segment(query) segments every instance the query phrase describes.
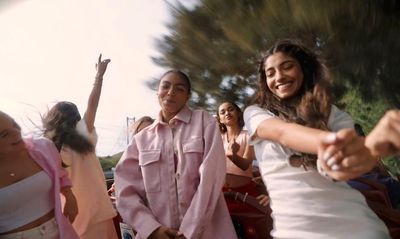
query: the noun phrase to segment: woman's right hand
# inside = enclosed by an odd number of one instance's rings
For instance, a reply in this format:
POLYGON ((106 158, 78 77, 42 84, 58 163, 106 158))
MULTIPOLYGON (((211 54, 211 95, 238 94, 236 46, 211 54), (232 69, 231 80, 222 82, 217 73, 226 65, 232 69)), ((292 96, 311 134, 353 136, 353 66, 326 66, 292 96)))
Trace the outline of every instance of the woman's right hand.
POLYGON ((176 230, 168 227, 162 226, 161 226, 152 232, 148 238, 149 239, 170 239, 179 238, 183 235, 176 230))
POLYGON ((377 162, 377 158, 372 156, 369 149, 364 144, 365 139, 357 134, 354 129, 343 129, 334 134, 333 133, 322 139, 319 146, 318 155, 319 164, 326 173, 331 177, 337 180, 344 181, 360 176, 362 174, 371 170, 377 162))
POLYGON ((238 152, 240 148, 240 145, 237 143, 235 138, 233 138, 229 143, 226 151, 226 155, 228 158, 233 156, 237 155, 238 152))

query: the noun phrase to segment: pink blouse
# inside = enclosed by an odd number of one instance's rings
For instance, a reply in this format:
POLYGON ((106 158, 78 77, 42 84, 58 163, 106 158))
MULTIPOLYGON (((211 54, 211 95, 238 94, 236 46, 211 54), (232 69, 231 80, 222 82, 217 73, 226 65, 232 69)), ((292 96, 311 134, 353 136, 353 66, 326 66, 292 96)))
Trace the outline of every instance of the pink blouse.
MULTIPOLYGON (((252 166, 251 164, 247 170, 243 170, 233 163, 230 159, 226 157, 227 169, 227 174, 231 174, 236 175, 252 178, 253 177, 252 172, 252 166)), ((242 130, 236 139, 236 143, 240 145, 239 151, 237 152, 238 156, 243 157, 244 154, 247 146, 249 145, 249 138, 248 134, 246 130, 242 130)), ((227 139, 227 134, 225 133, 226 134, 222 134, 222 138, 225 151, 226 150, 227 150, 229 143, 227 139)))
POLYGON ((186 238, 237 238, 224 198, 221 191, 225 178, 226 166, 223 146, 217 124, 214 118, 203 110, 194 110, 184 107, 168 124, 163 122, 160 116, 153 124, 136 134, 116 167, 115 178, 117 198, 117 208, 124 221, 129 224, 138 232, 137 239, 146 239, 158 226, 165 226, 176 229, 183 233, 186 238))
POLYGON ((41 138, 37 139, 28 138, 24 139, 28 152, 35 162, 39 164, 42 169, 46 172, 53 181, 54 207, 55 218, 57 222, 59 229, 60 239, 77 239, 79 238, 72 226, 68 220, 62 213, 60 194, 60 189, 66 186, 70 186, 71 184, 70 180, 67 175, 67 172, 61 166, 61 159, 58 151, 52 141, 45 138, 41 138))

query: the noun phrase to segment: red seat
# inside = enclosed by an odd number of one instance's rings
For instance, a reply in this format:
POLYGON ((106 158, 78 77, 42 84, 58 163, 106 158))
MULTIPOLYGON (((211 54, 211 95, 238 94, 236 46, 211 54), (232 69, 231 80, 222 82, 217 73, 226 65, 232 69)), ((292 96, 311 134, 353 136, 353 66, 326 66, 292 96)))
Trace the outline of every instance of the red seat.
POLYGON ((259 204, 258 200, 255 197, 238 192, 228 191, 224 193, 225 198, 229 203, 233 200, 240 205, 243 204, 243 210, 230 211, 230 215, 235 226, 235 228, 239 238, 250 239, 266 239, 273 238, 270 236, 270 232, 272 229, 273 223, 271 216, 271 210, 269 206, 265 207, 259 204))

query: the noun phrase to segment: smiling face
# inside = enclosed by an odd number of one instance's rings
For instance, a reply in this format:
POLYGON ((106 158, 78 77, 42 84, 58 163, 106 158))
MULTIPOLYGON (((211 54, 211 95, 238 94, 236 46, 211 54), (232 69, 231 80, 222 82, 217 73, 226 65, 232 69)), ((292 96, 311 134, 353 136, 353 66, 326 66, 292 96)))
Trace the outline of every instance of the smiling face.
POLYGON ((289 56, 281 52, 276 52, 268 57, 264 63, 264 67, 266 78, 266 83, 271 92, 275 95, 282 99, 286 99, 291 97, 295 95, 300 89, 303 83, 304 77, 303 72, 299 63, 296 59, 289 56))
POLYGON ((184 80, 182 76, 177 73, 172 72, 163 76, 160 81, 157 94, 158 96, 159 103, 162 109, 162 113, 164 121, 168 122, 172 118, 185 106, 188 100, 190 95, 190 91, 188 81, 184 80))
POLYGON ((22 150, 24 147, 24 143, 22 139, 20 130, 18 125, 7 115, 1 112, 0 113, 0 155, 8 154, 14 152, 22 150))

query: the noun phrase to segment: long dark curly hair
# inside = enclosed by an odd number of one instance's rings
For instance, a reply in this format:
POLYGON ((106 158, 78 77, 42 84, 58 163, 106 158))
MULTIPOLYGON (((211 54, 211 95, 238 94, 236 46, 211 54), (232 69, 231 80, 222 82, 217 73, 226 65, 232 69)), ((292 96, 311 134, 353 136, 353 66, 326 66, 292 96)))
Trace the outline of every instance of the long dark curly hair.
MULTIPOLYGON (((323 61, 311 50, 302 45, 296 41, 292 40, 280 40, 264 53, 259 64, 258 73, 258 89, 255 101, 259 106, 267 109, 285 121, 300 124, 306 126, 323 130, 328 130, 328 120, 331 109, 331 97, 330 93, 331 79, 327 68, 323 61), (295 59, 299 64, 303 73, 304 77, 302 85, 298 92, 288 99, 281 99, 272 93, 268 87, 265 69, 266 60, 272 55, 279 52, 295 59)), ((316 160, 316 155, 302 154, 302 165, 306 167, 308 164, 315 166, 316 160)))
POLYGON ((94 145, 87 139, 76 131, 76 125, 81 119, 80 114, 76 105, 70 102, 62 101, 53 106, 46 115, 42 118, 42 122, 44 130, 44 136, 52 140, 55 144, 58 150, 61 151, 62 147, 66 146, 80 153, 84 154, 94 152, 94 145))

